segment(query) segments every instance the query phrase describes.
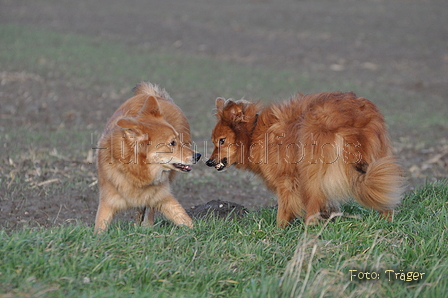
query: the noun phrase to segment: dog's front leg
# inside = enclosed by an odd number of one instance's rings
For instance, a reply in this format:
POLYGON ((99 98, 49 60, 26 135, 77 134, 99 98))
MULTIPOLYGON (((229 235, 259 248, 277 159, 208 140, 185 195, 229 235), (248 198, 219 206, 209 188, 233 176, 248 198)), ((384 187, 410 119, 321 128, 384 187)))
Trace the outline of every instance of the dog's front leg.
POLYGON ((188 215, 185 210, 171 194, 158 201, 155 208, 159 211, 169 220, 173 222, 177 225, 184 225, 189 227, 193 227, 193 221, 188 215))
POLYGON ((103 200, 100 199, 100 201, 96 216, 94 232, 95 234, 99 234, 107 230, 107 228, 116 212, 115 208, 114 208, 109 204, 103 200))

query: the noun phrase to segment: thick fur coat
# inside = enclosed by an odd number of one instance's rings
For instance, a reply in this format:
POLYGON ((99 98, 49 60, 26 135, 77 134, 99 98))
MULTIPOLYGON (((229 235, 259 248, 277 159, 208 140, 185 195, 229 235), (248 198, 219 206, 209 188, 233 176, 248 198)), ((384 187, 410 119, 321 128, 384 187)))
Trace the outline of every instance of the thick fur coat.
POLYGON ((217 123, 211 135, 215 148, 206 164, 220 171, 231 165, 257 174, 277 196, 278 204, 277 223, 281 226, 286 226, 295 217, 304 216, 308 225, 320 217, 328 218, 330 213, 338 211, 340 204, 351 198, 355 198, 362 205, 377 210, 390 221, 394 209, 401 201, 403 179, 401 169, 393 156, 384 118, 375 105, 368 100, 351 93, 332 92, 306 95, 300 94, 282 103, 276 103, 263 108, 257 103, 218 98, 216 102, 217 114, 217 123))
POLYGON ((195 152, 190 148, 191 142, 189 123, 180 109, 173 101, 165 90, 149 83, 141 83, 134 89, 135 95, 120 106, 107 123, 98 145, 98 156, 97 165, 100 196, 95 225, 95 232, 99 233, 107 228, 117 211, 134 207, 147 208, 151 211, 144 222, 149 225, 153 223, 154 210, 158 210, 168 219, 179 225, 193 226, 192 220, 171 193, 169 184, 173 179, 176 172, 189 172, 192 164, 200 158, 200 154, 195 152))

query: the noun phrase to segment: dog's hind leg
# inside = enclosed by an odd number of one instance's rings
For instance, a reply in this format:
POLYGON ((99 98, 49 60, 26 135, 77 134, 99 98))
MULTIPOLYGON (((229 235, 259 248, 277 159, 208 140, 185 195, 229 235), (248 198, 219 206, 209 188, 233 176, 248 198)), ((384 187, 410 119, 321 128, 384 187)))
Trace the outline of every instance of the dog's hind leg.
POLYGON ((155 211, 154 208, 144 207, 138 207, 136 213, 136 224, 144 227, 153 226, 154 224, 155 211))
POLYGON ((311 176, 305 183, 303 190, 303 203, 305 206, 305 225, 313 225, 318 223, 321 218, 322 213, 332 212, 334 211, 330 204, 328 204, 327 199, 325 195, 319 186, 319 183, 316 178, 318 176, 311 176))
POLYGON ((155 209, 153 208, 146 207, 145 210, 143 219, 141 223, 142 226, 146 227, 150 226, 154 226, 155 209))
POLYGON ((325 204, 322 204, 321 200, 320 200, 319 196, 313 195, 309 196, 307 196, 307 201, 305 211, 306 212, 305 219, 305 224, 308 225, 313 225, 318 223, 321 218, 321 211, 326 209, 325 204))
POLYGON ((142 225, 143 221, 144 221, 145 215, 147 208, 148 207, 138 207, 136 208, 135 221, 137 225, 142 225))
POLYGON ((280 227, 284 227, 288 226, 291 221, 295 216, 289 204, 289 203, 291 199, 288 195, 281 194, 279 193, 277 194, 278 198, 278 202, 277 221, 277 225, 280 227))
POLYGON ((327 204, 325 207, 321 208, 320 213, 320 217, 325 220, 330 218, 334 213, 340 213, 340 206, 336 204, 327 204))

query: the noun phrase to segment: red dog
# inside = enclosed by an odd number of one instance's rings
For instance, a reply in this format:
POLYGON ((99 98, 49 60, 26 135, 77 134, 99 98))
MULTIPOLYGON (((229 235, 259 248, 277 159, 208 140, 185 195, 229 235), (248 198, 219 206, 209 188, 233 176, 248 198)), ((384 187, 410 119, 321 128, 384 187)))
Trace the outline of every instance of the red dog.
POLYGON ((400 204, 403 181, 401 167, 395 163, 383 116, 372 102, 353 93, 332 92, 306 95, 300 94, 286 102, 261 108, 259 104, 244 101, 225 100, 221 98, 216 99, 217 115, 217 123, 211 135, 215 148, 210 158, 206 163, 220 171, 231 165, 254 172, 262 178, 268 187, 277 194, 278 200, 277 224, 285 227, 294 217, 305 215, 306 223, 311 224, 317 216, 328 218, 331 212, 339 211, 339 205, 350 198, 354 198, 363 205, 377 210, 385 217, 391 221, 394 207, 400 204))
POLYGON ((135 207, 150 208, 151 212, 146 215, 143 224, 152 224, 155 210, 160 211, 168 219, 178 225, 193 226, 193 222, 184 209, 172 195, 169 184, 177 172, 188 172, 192 169, 190 165, 199 160, 201 155, 190 148, 191 143, 189 123, 180 109, 173 101, 165 90, 149 83, 140 83, 134 90, 136 95, 124 102, 110 118, 100 139, 97 165, 100 196, 95 225, 95 233, 100 233, 106 230, 117 211, 135 207))

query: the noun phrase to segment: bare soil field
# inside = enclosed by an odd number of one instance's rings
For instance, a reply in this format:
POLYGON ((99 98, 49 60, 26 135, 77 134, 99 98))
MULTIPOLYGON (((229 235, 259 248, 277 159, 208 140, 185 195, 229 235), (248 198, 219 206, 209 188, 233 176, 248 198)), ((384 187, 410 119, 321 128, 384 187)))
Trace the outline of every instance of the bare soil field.
MULTIPOLYGON (((406 97, 419 98, 419 102, 400 102, 392 113, 403 111, 412 114, 412 109, 425 109, 423 115, 448 112, 448 7, 445 0, 401 0, 397 1, 377 0, 362 1, 348 0, 301 1, 297 0, 278 1, 272 0, 218 1, 195 0, 187 1, 116 1, 30 1, 0 0, 0 24, 13 24, 31 26, 60 33, 74 33, 124 44, 128 46, 210 58, 253 67, 265 67, 273 70, 293 69, 312 77, 326 86, 342 79, 356 86, 398 91, 406 97)), ((86 154, 85 158, 75 158, 64 155, 64 148, 72 146, 69 142, 31 150, 29 144, 17 144, 7 131, 10 127, 40 129, 55 133, 65 127, 93 127, 100 131, 108 118, 121 103, 131 96, 130 90, 137 82, 129 82, 129 89, 120 92, 108 86, 88 87, 64 80, 53 74, 42 76, 8 65, 0 65, 0 132, 3 151, 0 155, 0 226, 14 228, 25 224, 47 226, 79 220, 91 225, 94 220, 97 204, 96 172, 88 140, 82 147, 86 154), (11 150, 22 150, 29 157, 10 159, 11 150), (50 152, 51 159, 39 159, 39 150, 50 152), (28 183, 26 188, 19 183, 28 183)), ((181 176, 173 187, 175 195, 188 211, 195 217, 194 209, 203 211, 207 202, 214 200, 230 201, 252 208, 275 205, 274 196, 252 175, 232 170, 220 175, 200 162, 190 174, 181 176)), ((409 182, 410 190, 428 181, 446 178, 448 173, 448 128, 446 120, 421 129, 408 130, 409 126, 395 122, 390 127, 390 133, 409 182)), ((190 120, 195 140, 199 143, 209 139, 213 120, 214 99, 198 96, 200 103, 178 102, 190 120), (194 117, 198 117, 195 105, 205 106, 209 111, 207 129, 196 126, 194 117)), ((233 204, 218 204, 212 206, 233 210, 233 204)), ((378 106, 395 99, 377 99, 378 106)), ((176 90, 168 90, 176 101, 176 90)), ((291 94, 301 91, 299 85, 297 90, 290 90, 291 94)), ((233 94, 215 94, 231 98, 233 94)), ((132 211, 121 216, 132 217, 132 211)), ((165 82, 154 82, 163 86, 165 82)))

